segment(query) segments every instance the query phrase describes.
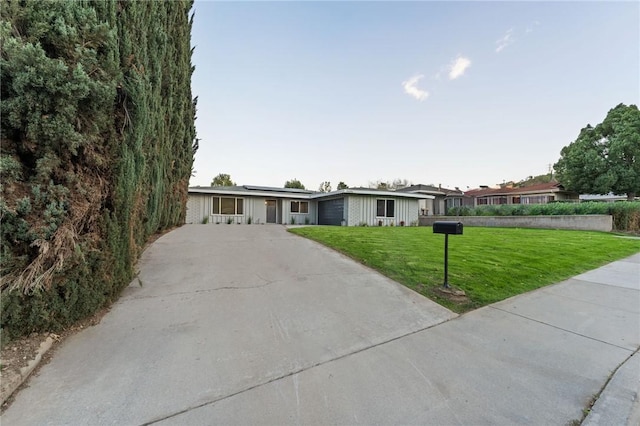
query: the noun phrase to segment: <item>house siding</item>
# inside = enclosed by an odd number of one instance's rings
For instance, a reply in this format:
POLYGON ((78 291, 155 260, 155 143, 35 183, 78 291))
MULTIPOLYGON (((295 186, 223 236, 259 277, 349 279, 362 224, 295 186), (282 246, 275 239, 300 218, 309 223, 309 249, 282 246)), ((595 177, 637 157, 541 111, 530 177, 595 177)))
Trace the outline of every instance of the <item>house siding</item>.
POLYGON ((380 219, 384 225, 399 225, 403 220, 407 226, 418 219, 419 209, 421 199, 415 198, 398 197, 388 193, 379 195, 375 194, 341 193, 333 195, 308 198, 308 194, 301 194, 299 199, 297 196, 282 196, 266 194, 236 193, 225 193, 219 192, 201 193, 195 192, 190 192, 187 202, 187 213, 185 219, 185 223, 199 224, 205 220, 211 224, 248 224, 251 217, 251 224, 267 224, 267 200, 276 200, 276 213, 277 223, 287 225, 292 223, 299 224, 318 224, 318 203, 330 200, 343 200, 343 208, 339 220, 335 221, 338 226, 343 221, 348 226, 357 226, 363 223, 375 227, 380 219), (243 200, 243 209, 242 214, 233 215, 213 214, 213 197, 229 197, 243 200), (391 199, 395 200, 393 218, 380 218, 376 216, 378 199, 391 199), (291 205, 293 201, 308 202, 308 213, 291 213, 291 205))
POLYGON ((297 225, 309 223, 308 224, 316 224, 316 207, 317 203, 311 200, 303 199, 285 199, 282 201, 283 209, 283 224, 291 224, 292 217, 294 221, 297 225), (308 213, 291 213, 291 201, 308 202, 308 213))
POLYGON ((210 201, 209 196, 205 195, 197 194, 190 194, 187 201, 186 223, 191 224, 202 223, 208 216, 210 212, 206 209, 207 201, 209 199, 209 207, 211 202, 210 201))
POLYGON ((234 224, 247 224, 250 217, 252 224, 265 224, 267 220, 266 200, 276 200, 277 212, 277 222, 281 224, 290 224, 293 217, 296 224, 315 224, 317 215, 316 201, 301 199, 285 199, 274 197, 228 195, 230 197, 243 199, 243 214, 239 215, 225 215, 212 213, 213 197, 224 197, 227 195, 222 194, 190 194, 187 203, 187 213, 185 222, 189 224, 202 223, 206 217, 209 223, 218 224, 226 224, 230 218, 234 224), (291 201, 301 201, 310 203, 308 213, 291 213, 291 201))
POLYGON ((370 226, 377 226, 379 221, 382 221, 383 226, 394 225, 400 225, 400 222, 404 221, 406 226, 418 221, 419 207, 418 199, 409 199, 384 196, 362 196, 349 194, 348 198, 348 205, 347 226, 357 226, 364 222, 370 226), (377 217, 377 199, 391 199, 395 200, 395 209, 393 218, 387 217, 377 217))

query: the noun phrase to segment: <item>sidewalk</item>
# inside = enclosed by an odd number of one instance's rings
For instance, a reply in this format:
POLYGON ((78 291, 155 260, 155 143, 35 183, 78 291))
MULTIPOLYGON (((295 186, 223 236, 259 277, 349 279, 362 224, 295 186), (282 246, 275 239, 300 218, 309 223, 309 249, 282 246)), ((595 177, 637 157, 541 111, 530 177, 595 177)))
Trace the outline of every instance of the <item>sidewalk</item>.
POLYGON ((585 423, 629 425, 638 417, 638 355, 632 356, 640 346, 640 253, 568 280, 458 316, 348 258, 308 240, 293 236, 280 227, 203 227, 185 226, 162 237, 144 253, 139 281, 133 283, 100 324, 68 339, 16 399, 0 420, 1 424, 22 425, 67 424, 284 425, 421 424, 444 425, 574 425, 583 418, 585 409, 599 396, 585 423))

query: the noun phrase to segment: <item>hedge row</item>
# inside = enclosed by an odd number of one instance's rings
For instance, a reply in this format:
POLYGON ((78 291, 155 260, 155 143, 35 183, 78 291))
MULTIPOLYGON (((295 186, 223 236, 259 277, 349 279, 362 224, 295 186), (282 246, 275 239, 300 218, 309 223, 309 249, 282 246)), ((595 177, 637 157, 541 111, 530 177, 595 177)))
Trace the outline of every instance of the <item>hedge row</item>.
POLYGON ((449 209, 446 215, 459 216, 512 216, 545 215, 578 215, 601 214, 613 216, 613 230, 640 233, 640 201, 620 201, 615 203, 595 202, 565 203, 560 202, 544 204, 487 205, 473 207, 463 206, 449 209))
POLYGON ((183 223, 186 210, 187 189, 195 150, 195 103, 191 94, 191 23, 189 15, 193 1, 55 1, 27 0, 5 2, 0 10, 2 113, 0 228, 1 312, 2 342, 34 331, 59 330, 111 303, 132 278, 135 263, 149 235, 183 223))

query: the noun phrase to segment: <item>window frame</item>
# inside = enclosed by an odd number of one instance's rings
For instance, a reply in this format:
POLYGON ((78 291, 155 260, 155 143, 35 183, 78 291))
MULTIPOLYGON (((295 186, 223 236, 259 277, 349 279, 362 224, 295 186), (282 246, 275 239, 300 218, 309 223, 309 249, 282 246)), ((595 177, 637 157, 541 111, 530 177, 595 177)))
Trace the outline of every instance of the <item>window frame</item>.
MULTIPOLYGON (((244 213, 244 197, 214 196, 212 199, 212 215, 233 216, 242 216, 244 213), (222 200, 233 200, 233 213, 223 213, 222 200)), ((225 207, 228 209, 229 205, 225 207)))
POLYGON ((391 198, 376 198, 376 218, 395 218, 395 199, 391 198), (384 211, 383 215, 380 215, 380 202, 384 202, 384 211), (388 214, 391 209, 391 215, 388 214), (388 207, 391 206, 391 208, 388 207))
POLYGON ((299 200, 292 200, 290 203, 290 212, 293 214, 308 214, 309 212, 309 201, 299 200), (294 204, 296 204, 297 205, 296 210, 294 210, 294 204), (305 208, 302 207, 304 206, 305 208), (305 210, 307 211, 302 211, 305 210))

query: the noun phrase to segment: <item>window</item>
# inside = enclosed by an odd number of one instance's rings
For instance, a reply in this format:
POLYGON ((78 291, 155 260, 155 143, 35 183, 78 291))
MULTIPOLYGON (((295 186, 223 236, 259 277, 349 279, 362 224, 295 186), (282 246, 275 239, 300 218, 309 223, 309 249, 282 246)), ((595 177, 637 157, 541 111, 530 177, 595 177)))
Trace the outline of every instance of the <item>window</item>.
POLYGON ((291 204, 291 213, 308 213, 309 211, 308 201, 292 201, 291 204))
POLYGON ((395 217, 395 200, 391 199, 377 199, 377 217, 395 217))
POLYGON ((554 197, 555 196, 550 196, 542 195, 540 196, 523 196, 521 199, 521 203, 524 204, 544 204, 548 202, 553 201, 554 197))
POLYGON ((213 197, 213 214, 232 215, 243 215, 243 198, 225 197, 213 197))

